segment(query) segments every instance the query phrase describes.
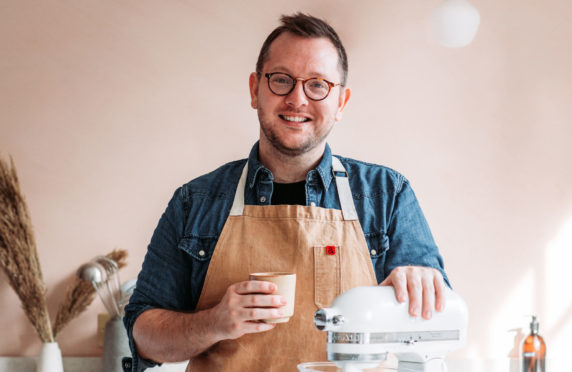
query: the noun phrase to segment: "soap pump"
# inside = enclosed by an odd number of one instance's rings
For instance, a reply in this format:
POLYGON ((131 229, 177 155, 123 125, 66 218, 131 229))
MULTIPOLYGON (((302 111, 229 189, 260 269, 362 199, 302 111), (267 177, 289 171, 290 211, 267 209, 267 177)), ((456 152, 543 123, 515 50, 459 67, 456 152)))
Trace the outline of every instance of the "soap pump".
POLYGON ((521 350, 522 352, 521 358, 522 362, 522 372, 546 372, 545 367, 546 345, 543 339, 539 334, 539 324, 535 316, 533 314, 530 326, 530 333, 523 341, 521 350))

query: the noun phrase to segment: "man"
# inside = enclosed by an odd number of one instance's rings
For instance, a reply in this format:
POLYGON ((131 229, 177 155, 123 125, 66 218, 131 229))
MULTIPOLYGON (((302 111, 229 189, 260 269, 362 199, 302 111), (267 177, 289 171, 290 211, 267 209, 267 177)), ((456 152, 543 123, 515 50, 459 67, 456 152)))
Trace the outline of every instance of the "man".
POLYGON ((391 169, 332 155, 326 140, 335 123, 339 121, 351 95, 346 83, 348 65, 344 48, 335 31, 324 21, 302 14, 282 17, 282 25, 271 33, 261 49, 255 72, 250 75, 251 106, 257 110, 260 124, 260 138, 247 159, 230 163, 179 188, 170 202, 153 235, 134 293, 126 310, 125 322, 134 356, 133 371, 139 371, 156 363, 190 360, 187 371, 267 371, 294 371, 299 362, 325 360, 325 338, 313 326, 312 317, 317 308, 329 305, 338 294, 357 285, 392 285, 400 302, 409 300, 410 315, 429 318, 444 307, 443 293, 446 280, 442 261, 414 194, 405 178, 391 169), (262 323, 261 319, 280 318, 285 299, 273 293, 276 288, 273 283, 247 280, 249 272, 288 271, 297 273, 295 313, 287 324, 262 323))

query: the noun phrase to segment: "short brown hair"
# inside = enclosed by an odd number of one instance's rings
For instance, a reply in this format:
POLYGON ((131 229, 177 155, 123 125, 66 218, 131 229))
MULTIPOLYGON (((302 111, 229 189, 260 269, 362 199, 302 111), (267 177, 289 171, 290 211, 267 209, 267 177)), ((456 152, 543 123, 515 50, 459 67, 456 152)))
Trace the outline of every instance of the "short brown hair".
POLYGON ((289 32, 295 35, 307 38, 315 38, 326 37, 332 42, 337 51, 342 78, 341 84, 345 85, 347 79, 348 69, 348 63, 345 49, 339 37, 335 31, 328 23, 321 19, 301 13, 297 13, 290 16, 282 15, 280 19, 282 24, 271 32, 264 42, 261 49, 256 65, 256 71, 260 76, 264 64, 268 58, 270 46, 275 39, 284 32, 289 32))

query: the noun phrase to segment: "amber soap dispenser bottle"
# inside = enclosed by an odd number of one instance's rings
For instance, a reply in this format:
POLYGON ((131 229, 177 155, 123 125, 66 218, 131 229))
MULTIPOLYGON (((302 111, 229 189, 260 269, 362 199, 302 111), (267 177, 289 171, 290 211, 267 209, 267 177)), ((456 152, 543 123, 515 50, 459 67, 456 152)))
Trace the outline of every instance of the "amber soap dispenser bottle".
POLYGON ((539 334, 539 324, 535 316, 533 314, 530 326, 530 334, 523 340, 522 349, 521 347, 522 372, 546 372, 545 367, 546 345, 543 339, 539 334))

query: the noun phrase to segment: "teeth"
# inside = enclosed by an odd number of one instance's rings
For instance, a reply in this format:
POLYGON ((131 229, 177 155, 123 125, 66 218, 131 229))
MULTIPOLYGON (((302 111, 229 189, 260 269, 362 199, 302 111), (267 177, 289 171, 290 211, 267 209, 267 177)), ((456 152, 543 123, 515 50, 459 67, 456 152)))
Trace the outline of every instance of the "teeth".
POLYGON ((304 122, 310 119, 308 119, 308 118, 292 116, 286 116, 282 115, 281 117, 285 120, 289 121, 298 122, 304 122))

